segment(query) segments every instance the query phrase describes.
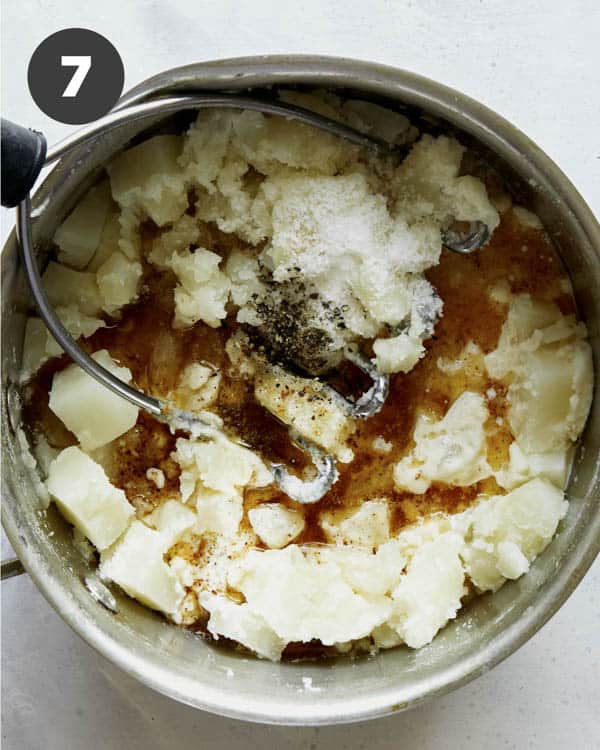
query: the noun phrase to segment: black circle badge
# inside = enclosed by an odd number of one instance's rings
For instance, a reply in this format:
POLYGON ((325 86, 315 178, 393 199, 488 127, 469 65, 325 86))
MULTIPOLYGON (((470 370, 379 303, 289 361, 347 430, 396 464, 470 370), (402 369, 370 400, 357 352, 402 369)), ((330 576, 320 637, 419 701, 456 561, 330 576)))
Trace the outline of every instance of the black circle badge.
POLYGON ((124 85, 124 68, 120 55, 110 41, 96 32, 81 28, 68 28, 50 35, 35 49, 28 68, 28 83, 30 92, 36 104, 46 115, 60 122, 70 124, 85 124, 105 115, 114 105, 120 96, 124 85))

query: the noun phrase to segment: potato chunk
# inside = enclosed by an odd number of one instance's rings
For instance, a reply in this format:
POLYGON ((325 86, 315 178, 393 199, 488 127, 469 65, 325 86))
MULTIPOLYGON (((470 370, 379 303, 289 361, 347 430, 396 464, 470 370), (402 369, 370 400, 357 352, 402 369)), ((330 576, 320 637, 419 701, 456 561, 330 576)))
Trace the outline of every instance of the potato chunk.
POLYGON ((200 441, 179 438, 176 443, 177 450, 172 455, 181 468, 180 489, 183 501, 201 499, 207 491, 233 496, 240 494, 245 486, 255 487, 266 486, 272 482, 272 475, 260 458, 250 450, 233 442, 224 436, 220 436, 214 440, 200 441))
POLYGON ((111 200, 109 184, 107 180, 101 185, 91 188, 64 221, 55 233, 54 240, 59 248, 58 258, 60 262, 79 270, 83 269, 88 264, 99 245, 111 200))
POLYGON ((263 618, 271 629, 285 642, 294 641, 308 642, 319 638, 325 646, 368 636, 373 628, 385 622, 391 612, 391 602, 386 596, 360 595, 343 578, 340 567, 332 556, 320 558, 318 552, 291 545, 281 550, 250 550, 229 573, 228 584, 243 593, 251 611, 263 618))
POLYGON ((470 485, 491 474, 491 469, 486 460, 486 436, 484 426, 489 414, 483 398, 478 394, 466 391, 456 400, 443 418, 437 422, 424 415, 419 416, 414 432, 415 448, 394 466, 394 479, 397 489, 423 494, 434 481, 463 486, 470 485))
POLYGON ((404 642, 412 648, 419 648, 430 642, 441 627, 454 618, 461 605, 461 598, 466 592, 464 585, 464 571, 459 555, 463 542, 460 536, 451 531, 425 544, 416 552, 399 584, 393 593, 394 609, 390 622, 404 642))
POLYGON ((565 344, 557 351, 545 347, 530 353, 523 365, 521 379, 513 384, 509 393, 510 408, 509 419, 512 430, 524 449, 530 452, 554 451, 563 447, 567 441, 576 439, 583 429, 591 402, 593 375, 591 349, 586 341, 579 340, 569 344, 565 344))
MULTIPOLYGON (((461 554, 464 560, 466 572, 478 589, 495 591, 506 579, 516 579, 528 570, 530 562, 545 549, 555 533, 559 522, 568 510, 563 491, 543 479, 534 479, 503 496, 496 496, 483 501, 461 515, 468 524, 465 530, 467 541, 461 554)), ((461 524, 461 517, 456 517, 455 522, 461 524)))
POLYGON ((151 608, 171 615, 175 612, 184 595, 184 590, 176 575, 164 560, 164 554, 195 524, 195 513, 177 501, 173 500, 165 503, 144 520, 155 525, 152 529, 142 521, 134 521, 123 538, 103 554, 99 571, 102 577, 113 581, 131 596, 151 608))
MULTIPOLYGON (((109 390, 83 371, 78 365, 73 364, 54 376, 50 393, 49 406, 70 431, 74 433, 85 452, 105 445, 126 432, 136 424, 139 408, 109 390)), ((127 382, 131 380, 131 371, 127 368, 118 366, 106 350, 101 350, 91 355, 95 360, 117 377, 127 382)))
POLYGON ((557 452, 564 449, 581 434, 591 405, 593 386, 593 369, 591 347, 585 339, 585 327, 572 316, 563 316, 557 306, 522 294, 511 299, 508 316, 504 323, 497 348, 485 357, 485 366, 492 378, 510 378, 508 398, 510 409, 508 417, 512 431, 523 450, 529 453, 557 452))
POLYGON ((193 325, 200 320, 212 327, 218 327, 226 316, 226 307, 231 287, 230 279, 219 268, 220 256, 207 250, 200 248, 193 253, 187 252, 175 254, 169 263, 179 282, 175 290, 175 327, 185 327, 193 325))
POLYGON ((47 488, 63 515, 101 551, 113 543, 125 530, 130 522, 134 512, 123 491, 111 484, 101 466, 95 462, 75 445, 62 451, 50 465, 47 488))
POLYGON ((181 136, 169 135, 159 135, 127 150, 116 158, 108 167, 113 197, 122 208, 136 209, 146 214, 159 226, 175 221, 183 214, 187 206, 187 195, 182 174, 177 162, 182 146, 181 136))
POLYGON ((344 509, 322 513, 320 519, 320 524, 329 542, 337 544, 374 548, 388 541, 390 534, 390 514, 387 500, 383 498, 364 501, 358 508, 344 509))
MULTIPOLYGON (((42 320, 36 317, 28 318, 25 331, 21 369, 21 382, 27 382, 48 359, 62 355, 62 349, 53 337, 42 320)), ((106 325, 102 319, 81 313, 74 305, 64 307, 56 307, 55 313, 69 333, 76 339, 82 337, 87 338, 100 328, 106 325)))
POLYGON ((97 272, 96 277, 99 290, 103 300, 103 308, 109 313, 114 313, 121 307, 136 300, 138 295, 139 282, 142 276, 142 265, 138 262, 128 260, 122 252, 116 251, 101 265, 97 272))
POLYGON ((218 596, 208 593, 204 593, 199 596, 200 603, 210 614, 208 629, 217 639, 222 636, 235 640, 253 650, 258 656, 275 661, 279 659, 286 643, 268 626, 264 618, 253 612, 247 604, 237 604, 226 596, 218 596))
POLYGON ((264 503, 248 511, 248 518, 254 531, 266 546, 272 549, 281 549, 296 538, 304 528, 305 523, 302 514, 279 503, 264 503))
POLYGON ((170 393, 170 398, 182 408, 194 412, 202 411, 210 406, 217 398, 221 380, 221 374, 219 370, 213 367, 194 362, 187 366, 182 373, 176 388, 170 393))
POLYGON ((42 277, 43 285, 50 302, 53 307, 74 305, 86 315, 97 315, 102 308, 102 299, 96 281, 95 274, 83 271, 77 271, 52 261, 48 265, 42 277))

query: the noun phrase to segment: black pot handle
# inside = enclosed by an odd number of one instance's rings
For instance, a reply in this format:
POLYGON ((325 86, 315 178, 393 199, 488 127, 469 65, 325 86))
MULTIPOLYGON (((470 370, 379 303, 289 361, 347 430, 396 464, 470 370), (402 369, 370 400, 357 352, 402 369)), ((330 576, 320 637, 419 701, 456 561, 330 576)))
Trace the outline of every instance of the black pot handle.
POLYGON ((15 206, 27 196, 34 184, 45 162, 47 146, 46 139, 42 133, 28 129, 2 118, 1 123, 1 205, 10 208, 15 206))
POLYGON ((25 570, 18 558, 11 558, 6 560, 2 560, 1 569, 1 576, 2 580, 4 580, 25 573, 25 570))

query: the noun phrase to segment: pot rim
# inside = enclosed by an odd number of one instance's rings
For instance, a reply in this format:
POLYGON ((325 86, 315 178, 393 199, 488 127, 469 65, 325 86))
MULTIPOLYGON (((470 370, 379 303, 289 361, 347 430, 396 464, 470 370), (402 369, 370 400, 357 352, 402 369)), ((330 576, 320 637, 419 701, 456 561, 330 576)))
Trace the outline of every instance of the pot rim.
MULTIPOLYGON (((600 551, 600 514, 584 529, 578 542, 565 555, 558 570, 536 594, 535 603, 486 646, 436 673, 436 681, 399 684, 370 696, 316 700, 309 707, 291 705, 289 700, 267 703, 259 696, 236 703, 232 696, 233 688, 192 690, 190 680, 183 680, 177 687, 170 683, 168 669, 156 664, 151 665, 105 633, 96 622, 87 619, 83 628, 77 602, 60 580, 48 574, 43 557, 21 538, 13 516, 4 506, 2 522, 11 544, 38 588, 57 612, 88 644, 127 673, 153 689, 188 705, 227 717, 264 723, 294 725, 317 725, 355 722, 383 716, 420 703, 434 695, 441 695, 477 677, 507 657, 537 632, 571 594, 600 551)), ((479 139, 502 157, 522 160, 523 172, 539 189, 549 191, 565 210, 572 214, 581 228, 583 238, 600 257, 600 227, 589 207, 565 175, 544 152, 514 126, 491 110, 457 91, 413 73, 384 65, 338 57, 303 55, 275 55, 226 59, 178 67, 149 78, 126 93, 117 107, 143 100, 149 94, 181 92, 194 88, 204 90, 226 89, 239 91, 246 88, 297 84, 312 86, 352 88, 358 86, 366 93, 395 98, 439 116, 479 139)), ((15 241, 12 233, 4 247, 15 241)))

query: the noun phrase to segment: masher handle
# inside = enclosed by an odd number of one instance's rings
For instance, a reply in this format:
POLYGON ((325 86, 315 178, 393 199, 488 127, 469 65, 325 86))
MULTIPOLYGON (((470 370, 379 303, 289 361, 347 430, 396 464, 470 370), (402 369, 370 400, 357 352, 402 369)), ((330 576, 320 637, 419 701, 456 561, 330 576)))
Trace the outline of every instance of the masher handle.
POLYGON ((28 195, 36 180, 45 162, 47 146, 46 139, 42 133, 25 128, 6 119, 1 117, 1 205, 8 208, 16 206, 28 195))

